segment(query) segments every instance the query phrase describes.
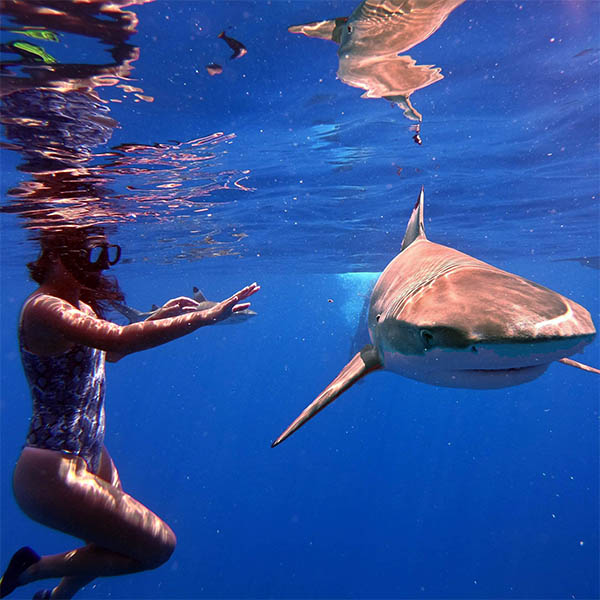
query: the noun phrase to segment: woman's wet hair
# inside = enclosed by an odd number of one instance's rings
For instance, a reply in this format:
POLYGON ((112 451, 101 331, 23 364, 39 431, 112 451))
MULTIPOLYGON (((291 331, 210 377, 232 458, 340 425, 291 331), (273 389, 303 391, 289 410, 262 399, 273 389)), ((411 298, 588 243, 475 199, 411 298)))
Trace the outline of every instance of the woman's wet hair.
POLYGON ((27 264, 31 279, 40 284, 44 283, 56 259, 60 258, 64 265, 82 285, 80 297, 83 302, 90 305, 97 314, 102 317, 107 313, 110 308, 111 302, 124 302, 124 296, 116 279, 95 270, 86 271, 85 261, 80 258, 85 256, 91 239, 106 236, 103 228, 96 226, 87 227, 65 227, 42 231, 37 237, 41 247, 41 252, 37 259, 27 264))

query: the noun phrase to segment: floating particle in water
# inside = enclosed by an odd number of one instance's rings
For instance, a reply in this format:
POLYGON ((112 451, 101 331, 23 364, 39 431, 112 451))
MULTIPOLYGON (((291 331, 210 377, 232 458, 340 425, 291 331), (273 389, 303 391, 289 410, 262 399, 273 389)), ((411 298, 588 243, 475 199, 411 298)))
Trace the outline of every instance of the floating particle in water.
POLYGON ((207 72, 212 76, 222 74, 223 70, 222 66, 216 63, 209 63, 206 67, 207 72))
POLYGON ((247 49, 244 44, 226 35, 224 30, 218 36, 218 38, 223 39, 233 51, 233 53, 230 59, 235 59, 240 58, 247 53, 247 49))

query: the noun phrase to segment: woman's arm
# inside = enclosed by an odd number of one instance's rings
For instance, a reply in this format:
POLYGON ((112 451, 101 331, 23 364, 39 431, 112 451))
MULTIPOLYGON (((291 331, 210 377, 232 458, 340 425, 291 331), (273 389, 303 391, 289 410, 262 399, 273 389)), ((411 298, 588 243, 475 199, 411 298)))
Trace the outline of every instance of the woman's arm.
POLYGON ((28 327, 45 336, 58 335, 67 341, 97 348, 108 352, 114 360, 131 353, 151 348, 168 342, 188 334, 203 326, 210 325, 227 318, 233 313, 248 308, 249 303, 238 303, 257 292, 261 288, 254 282, 229 298, 206 310, 188 312, 179 316, 137 323, 121 326, 89 315, 77 309, 67 302, 57 297, 43 294, 34 297, 27 305, 27 315, 28 327))
MULTIPOLYGON (((168 318, 181 315, 190 312, 199 310, 199 303, 194 299, 187 297, 178 297, 168 301, 144 321, 151 321, 168 318)), ((106 359, 108 362, 115 363, 125 356, 125 354, 113 352, 106 352, 106 359)))

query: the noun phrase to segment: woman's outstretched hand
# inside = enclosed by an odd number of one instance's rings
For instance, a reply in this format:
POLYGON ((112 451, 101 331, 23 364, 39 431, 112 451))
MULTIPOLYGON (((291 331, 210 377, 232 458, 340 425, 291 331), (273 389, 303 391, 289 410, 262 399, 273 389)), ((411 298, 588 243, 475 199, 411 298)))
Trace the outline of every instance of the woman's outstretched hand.
POLYGON ((192 298, 183 296, 169 300, 145 321, 152 321, 174 317, 196 312, 201 312, 208 325, 209 324, 223 320, 229 317, 232 313, 244 310, 250 306, 250 302, 239 303, 240 300, 244 300, 257 292, 261 288, 255 283, 247 286, 226 300, 216 304, 208 309, 200 310, 201 303, 192 298))
POLYGON ((215 305, 209 309, 201 311, 208 322, 207 324, 214 323, 224 320, 231 316, 234 312, 238 312, 246 309, 250 306, 250 302, 239 302, 248 298, 260 290, 260 286, 255 282, 250 285, 245 287, 241 290, 229 298, 215 305))

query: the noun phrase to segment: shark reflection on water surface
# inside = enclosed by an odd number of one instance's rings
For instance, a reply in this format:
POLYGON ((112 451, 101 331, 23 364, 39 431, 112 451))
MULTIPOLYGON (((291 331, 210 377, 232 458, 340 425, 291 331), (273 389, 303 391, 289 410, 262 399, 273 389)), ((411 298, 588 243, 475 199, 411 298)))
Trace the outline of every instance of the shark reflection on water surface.
POLYGON ((370 341, 351 360, 325 389, 271 445, 276 446, 365 375, 376 370, 385 369, 422 382, 444 387, 483 389, 501 388, 529 382, 542 375, 551 363, 556 361, 598 374, 600 370, 577 362, 567 357, 579 352, 594 339, 596 331, 588 311, 577 303, 543 286, 492 266, 454 249, 428 241, 423 222, 424 193, 422 189, 407 227, 400 253, 390 262, 377 281, 370 297, 367 322, 370 341))
POLYGON ((430 37, 443 23, 451 12, 465 0, 363 0, 350 16, 293 26, 287 29, 292 33, 301 33, 309 37, 331 40, 339 44, 338 54, 339 60, 338 76, 345 84, 365 90, 364 98, 384 98, 399 106, 407 118, 420 122, 423 116, 411 105, 410 96, 414 91, 428 86, 443 78, 439 68, 429 65, 419 65, 408 55, 398 56, 430 37))

